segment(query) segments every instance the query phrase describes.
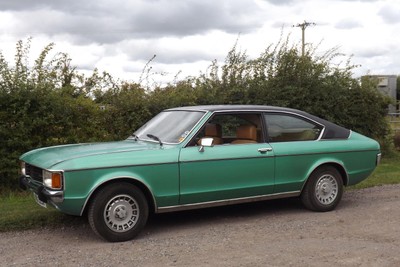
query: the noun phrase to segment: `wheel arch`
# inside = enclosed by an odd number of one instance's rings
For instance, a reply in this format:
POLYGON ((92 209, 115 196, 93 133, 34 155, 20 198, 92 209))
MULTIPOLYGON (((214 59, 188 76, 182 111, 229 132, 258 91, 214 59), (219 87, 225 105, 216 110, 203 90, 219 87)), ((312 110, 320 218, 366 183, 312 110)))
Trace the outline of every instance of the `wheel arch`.
POLYGON ((137 187, 141 190, 145 197, 148 203, 150 211, 155 212, 156 210, 156 201, 153 194, 148 185, 147 186, 144 182, 132 177, 115 177, 107 180, 102 183, 98 184, 89 194, 85 202, 80 215, 82 216, 87 213, 88 208, 91 202, 94 198, 97 193, 102 189, 112 184, 116 184, 122 182, 126 182, 136 186, 137 187))
POLYGON ((339 162, 335 161, 328 161, 326 162, 320 163, 315 165, 307 175, 307 177, 305 180, 305 181, 302 186, 301 192, 302 192, 308 181, 310 177, 316 170, 325 166, 329 166, 333 167, 339 172, 341 176, 343 181, 343 185, 347 186, 348 184, 349 178, 346 170, 343 164, 339 162))

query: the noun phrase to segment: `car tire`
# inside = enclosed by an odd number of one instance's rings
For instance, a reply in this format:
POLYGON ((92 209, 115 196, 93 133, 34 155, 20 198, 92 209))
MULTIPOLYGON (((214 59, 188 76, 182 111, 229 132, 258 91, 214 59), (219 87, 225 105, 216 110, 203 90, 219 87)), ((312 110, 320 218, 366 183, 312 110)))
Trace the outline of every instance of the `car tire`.
POLYGON ((322 166, 314 171, 310 176, 302 192, 301 197, 302 202, 304 206, 308 209, 315 211, 324 212, 333 210, 337 206, 340 201, 342 197, 343 191, 343 181, 342 176, 337 169, 331 166, 322 166))
POLYGON ((96 234, 108 241, 113 242, 121 242, 130 240, 137 236, 144 227, 148 218, 149 210, 147 201, 141 190, 130 183, 122 182, 120 183, 114 183, 103 188, 98 191, 89 205, 88 214, 88 220, 91 227, 96 234))

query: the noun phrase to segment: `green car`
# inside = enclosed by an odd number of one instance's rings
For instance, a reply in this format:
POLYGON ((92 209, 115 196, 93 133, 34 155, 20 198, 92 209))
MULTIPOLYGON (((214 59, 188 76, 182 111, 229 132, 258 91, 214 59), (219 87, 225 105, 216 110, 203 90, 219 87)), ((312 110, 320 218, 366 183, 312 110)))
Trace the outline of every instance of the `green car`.
POLYGON ((38 149, 28 152, 21 156, 22 175, 19 180, 21 188, 32 190, 38 204, 43 206, 52 205, 63 213, 81 216, 85 214, 94 232, 108 241, 125 241, 133 238, 144 228, 150 212, 158 213, 298 196, 306 208, 316 211, 329 211, 335 208, 341 200, 344 186, 357 184, 368 177, 379 163, 381 155, 379 144, 374 140, 307 113, 298 110, 269 106, 237 105, 175 107, 163 111, 144 125, 126 140, 117 142, 64 145, 38 149))

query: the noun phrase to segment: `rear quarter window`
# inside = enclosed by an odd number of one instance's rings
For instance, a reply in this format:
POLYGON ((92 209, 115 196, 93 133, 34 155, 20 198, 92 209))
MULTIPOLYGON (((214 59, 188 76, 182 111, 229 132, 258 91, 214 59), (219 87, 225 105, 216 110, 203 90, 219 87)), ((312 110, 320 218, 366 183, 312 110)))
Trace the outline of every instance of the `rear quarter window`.
POLYGON ((300 141, 304 141, 317 140, 319 137, 323 128, 322 126, 316 123, 303 118, 292 115, 286 114, 265 114, 264 117, 266 122, 268 138, 269 142, 279 142, 300 141))

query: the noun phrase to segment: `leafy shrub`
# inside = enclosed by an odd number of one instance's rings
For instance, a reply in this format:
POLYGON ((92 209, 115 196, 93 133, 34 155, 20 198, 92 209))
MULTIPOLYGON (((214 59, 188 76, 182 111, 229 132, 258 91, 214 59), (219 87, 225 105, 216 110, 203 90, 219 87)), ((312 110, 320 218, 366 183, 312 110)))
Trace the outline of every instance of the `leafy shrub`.
POLYGON ((317 56, 315 50, 310 46, 304 57, 300 54, 298 47, 289 45, 289 39, 282 40, 275 46, 269 46, 258 58, 251 60, 242 52, 236 50, 236 44, 230 51, 223 66, 219 68, 217 62, 213 62, 209 69, 208 75, 202 75, 196 79, 196 90, 200 90, 198 103, 207 104, 221 103, 232 104, 250 104, 273 105, 300 109, 376 139, 385 140, 389 132, 389 127, 385 118, 390 100, 376 90, 376 85, 372 83, 361 83, 352 77, 353 71, 357 66, 351 64, 349 59, 342 67, 331 63, 341 56, 335 49, 330 50, 321 56, 317 56))
POLYGON ((100 111, 97 105, 88 95, 86 79, 75 71, 70 65, 70 60, 66 54, 56 54, 51 60, 47 59, 52 48, 52 44, 44 48, 32 67, 27 66, 30 40, 25 44, 21 41, 17 43, 17 49, 14 66, 10 67, 0 52, 0 56, 0 176, 0 189, 17 186, 16 179, 18 175, 18 158, 22 153, 35 148, 60 144, 100 140, 107 135, 100 123, 100 111))
POLYGON ((394 144, 397 150, 400 150, 400 133, 399 131, 395 133, 393 138, 394 142, 394 144))
MULTIPOLYGON (((316 49, 309 45, 306 54, 302 56, 297 46, 290 46, 288 38, 268 47, 257 59, 249 59, 245 52, 237 51, 236 44, 227 55, 225 62, 220 66, 217 61, 213 61, 205 73, 163 86, 156 85, 153 89, 136 83, 117 82, 107 73, 99 74, 96 68, 90 77, 79 74, 71 64, 71 60, 66 53, 59 53, 49 59, 54 44, 46 46, 32 67, 27 66, 30 40, 25 44, 21 41, 17 43, 15 62, 11 68, 0 53, 0 188, 16 188, 18 172, 18 158, 22 153, 35 148, 52 145, 81 142, 123 139, 161 110, 175 106, 218 104, 250 104, 273 105, 300 109, 379 140, 383 149, 390 150, 388 124, 385 118, 389 100, 377 91, 372 83, 361 83, 352 77, 355 66, 348 61, 340 67, 332 62, 341 56, 334 48, 321 56, 316 54, 316 49)), ((398 146, 400 136, 396 135, 395 142, 398 146)))

